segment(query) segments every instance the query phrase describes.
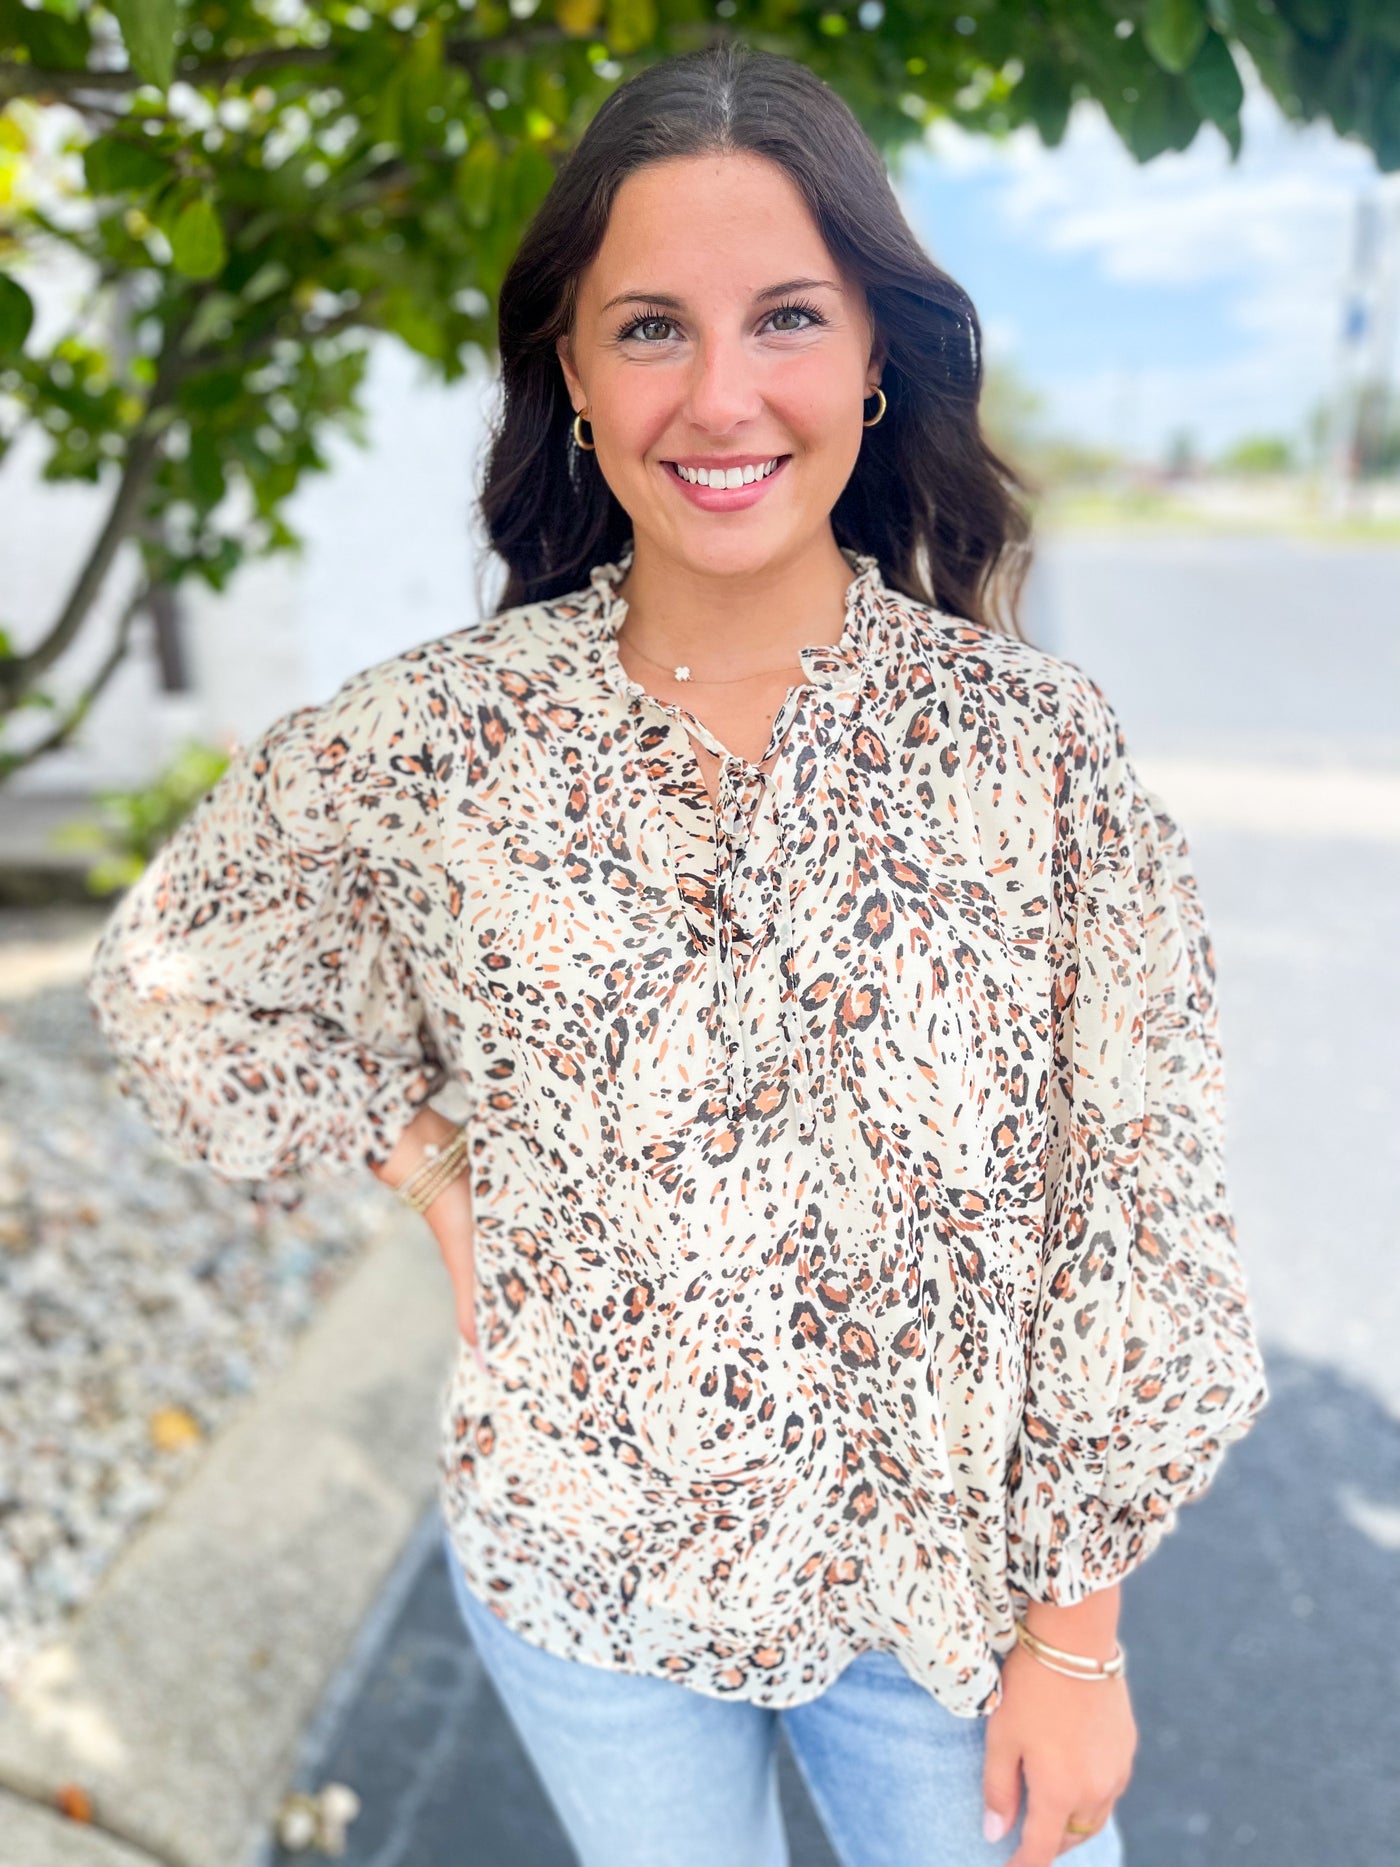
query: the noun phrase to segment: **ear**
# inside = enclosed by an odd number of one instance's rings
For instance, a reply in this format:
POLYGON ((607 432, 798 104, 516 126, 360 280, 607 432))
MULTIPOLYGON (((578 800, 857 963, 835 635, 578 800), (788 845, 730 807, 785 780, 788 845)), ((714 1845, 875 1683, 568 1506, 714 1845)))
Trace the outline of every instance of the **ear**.
POLYGON ((574 367, 572 356, 572 348, 569 336, 565 334, 557 338, 555 346, 557 355, 562 367, 571 400, 575 403, 576 408, 581 408, 586 405, 587 398, 580 380, 574 367))

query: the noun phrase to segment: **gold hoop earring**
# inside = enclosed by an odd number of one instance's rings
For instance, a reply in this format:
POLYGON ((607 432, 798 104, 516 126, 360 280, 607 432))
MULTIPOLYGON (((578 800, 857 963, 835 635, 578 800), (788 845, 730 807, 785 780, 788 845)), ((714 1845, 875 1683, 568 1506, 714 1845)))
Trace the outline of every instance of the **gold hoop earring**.
POLYGON ((575 414, 573 425, 573 433, 576 444, 584 451, 596 451, 596 442, 584 442, 580 430, 580 424, 587 414, 587 408, 575 414))
POLYGON ((878 424, 885 414, 887 402, 884 392, 878 386, 870 393, 879 398, 880 406, 876 415, 871 419, 863 420, 862 425, 867 428, 878 424))

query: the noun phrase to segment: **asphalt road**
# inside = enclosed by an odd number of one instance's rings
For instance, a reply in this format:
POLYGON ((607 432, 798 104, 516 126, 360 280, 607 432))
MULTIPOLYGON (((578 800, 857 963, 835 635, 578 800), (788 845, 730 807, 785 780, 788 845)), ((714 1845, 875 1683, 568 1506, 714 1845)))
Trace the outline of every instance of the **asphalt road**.
MULTIPOLYGON (((1180 761, 1182 793, 1203 801, 1179 815, 1190 841, 1215 942, 1228 1075, 1232 1185, 1239 1236, 1267 1354, 1274 1398, 1208 1493, 1125 1585, 1121 1637, 1129 1653, 1140 1745, 1133 1782, 1118 1807, 1130 1867, 1397 1867, 1400 1857, 1400 1288, 1396 1251, 1399 982, 1392 955, 1400 900, 1400 831, 1356 810, 1348 772, 1373 785, 1400 776, 1400 551, 1266 541, 1081 539, 1047 545, 1036 573, 1027 633, 1095 676, 1142 759, 1180 761), (1273 812, 1214 775, 1220 762, 1253 768, 1273 812), (1315 773, 1317 805, 1302 828, 1285 780, 1315 773), (1185 789, 1192 760, 1208 775, 1205 788, 1185 789)), ((299 1783, 350 1782, 364 1805, 349 1834, 346 1867, 569 1867, 571 1856, 457 1617, 432 1517, 425 1519, 309 1735, 299 1783)), ((831 1867, 833 1859, 787 1756, 782 1773, 794 1867, 831 1867)))

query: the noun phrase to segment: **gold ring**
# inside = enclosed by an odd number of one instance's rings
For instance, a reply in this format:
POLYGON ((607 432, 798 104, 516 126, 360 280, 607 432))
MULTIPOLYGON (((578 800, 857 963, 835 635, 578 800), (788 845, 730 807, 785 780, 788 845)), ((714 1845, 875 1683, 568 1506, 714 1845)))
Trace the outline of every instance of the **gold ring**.
POLYGON ((1065 1831, 1083 1836, 1093 1835, 1099 1831, 1098 1826, 1084 1827, 1071 1820, 1066 1822, 1065 1831))

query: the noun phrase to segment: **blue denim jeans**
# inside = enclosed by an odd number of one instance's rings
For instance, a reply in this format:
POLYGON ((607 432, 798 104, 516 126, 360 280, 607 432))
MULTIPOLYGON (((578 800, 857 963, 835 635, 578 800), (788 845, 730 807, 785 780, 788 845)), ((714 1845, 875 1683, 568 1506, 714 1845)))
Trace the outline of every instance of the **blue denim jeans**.
MULTIPOLYGON (((444 1542, 454 1593, 476 1650, 583 1867, 791 1867, 778 1792, 776 1735, 779 1721, 812 1802, 842 1867, 994 1867, 1009 1860, 1022 1836, 1023 1812, 1002 1842, 988 1843, 982 1835, 982 1785, 986 1719, 956 1717, 913 1679, 894 1656, 867 1650, 816 1700, 779 1710, 710 1697, 670 1679, 624 1673, 555 1656, 510 1631, 468 1588, 444 1527, 444 1542)), ((1072 1867, 1123 1867, 1122 1839, 1115 1816, 1095 1835, 1073 1844, 1057 1858, 1072 1867)))

